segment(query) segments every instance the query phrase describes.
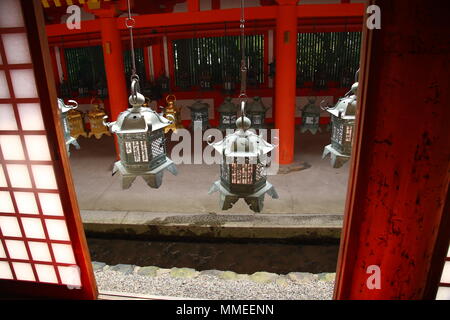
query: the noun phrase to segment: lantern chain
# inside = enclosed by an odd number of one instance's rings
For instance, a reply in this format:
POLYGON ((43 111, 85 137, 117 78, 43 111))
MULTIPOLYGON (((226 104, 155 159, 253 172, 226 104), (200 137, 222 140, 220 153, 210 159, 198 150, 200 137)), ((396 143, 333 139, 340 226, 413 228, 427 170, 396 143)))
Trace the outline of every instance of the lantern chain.
POLYGON ((245 46, 245 17, 244 0, 241 0, 241 16, 240 21, 241 39, 241 55, 242 53, 241 62, 241 86, 240 93, 239 97, 241 101, 241 112, 242 124, 245 116, 245 108, 247 97, 246 91, 247 69, 246 59, 245 46))
POLYGON ((136 73, 136 67, 135 58, 134 45, 133 28, 135 24, 135 20, 133 19, 131 15, 130 0, 127 0, 128 10, 128 16, 125 21, 125 26, 129 29, 130 37, 131 57, 132 67, 132 71, 131 80, 136 79, 140 79, 139 78, 136 73))

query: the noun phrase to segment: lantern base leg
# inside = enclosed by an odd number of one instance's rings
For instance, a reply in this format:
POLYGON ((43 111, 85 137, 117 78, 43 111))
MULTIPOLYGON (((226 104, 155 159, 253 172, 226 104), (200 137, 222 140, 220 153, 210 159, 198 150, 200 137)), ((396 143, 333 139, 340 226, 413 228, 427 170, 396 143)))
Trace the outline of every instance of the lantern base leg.
POLYGON ((343 166, 350 158, 350 156, 339 153, 338 151, 333 148, 331 144, 326 146, 325 146, 322 157, 323 160, 328 154, 330 154, 331 160, 331 164, 333 168, 339 168, 343 166))
POLYGON ((322 131, 323 130, 319 127, 315 128, 311 128, 301 127, 301 133, 306 133, 304 132, 310 131, 314 136, 317 132, 321 133, 322 131))
POLYGON ((173 161, 166 157, 166 161, 158 167, 154 169, 149 171, 136 173, 134 172, 130 172, 124 167, 120 161, 116 162, 113 169, 113 175, 118 172, 119 172, 122 177, 122 189, 128 189, 139 175, 142 177, 149 187, 154 188, 159 188, 162 183, 164 170, 168 170, 170 172, 174 175, 177 175, 177 169, 173 161))
POLYGON ((231 193, 226 189, 222 186, 220 180, 217 180, 212 186, 209 191, 209 194, 219 191, 220 193, 220 205, 222 210, 227 210, 233 207, 234 204, 242 197, 249 206, 252 211, 257 212, 261 212, 263 208, 264 204, 264 198, 266 193, 274 199, 278 199, 278 195, 273 185, 268 182, 266 184, 263 188, 256 192, 252 194, 246 195, 244 196, 231 193))

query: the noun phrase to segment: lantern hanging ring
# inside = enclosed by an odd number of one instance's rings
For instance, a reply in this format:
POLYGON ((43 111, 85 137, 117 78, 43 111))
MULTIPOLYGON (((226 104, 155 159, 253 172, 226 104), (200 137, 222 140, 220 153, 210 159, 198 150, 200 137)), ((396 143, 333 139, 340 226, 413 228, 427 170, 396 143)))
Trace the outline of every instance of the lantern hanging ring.
POLYGON ((131 97, 133 102, 136 103, 137 101, 137 94, 138 94, 140 90, 139 85, 139 77, 136 75, 135 75, 131 77, 132 81, 131 86, 131 97))
POLYGON ((71 105, 66 104, 66 106, 70 108, 71 109, 76 109, 78 106, 78 102, 74 100, 68 100, 68 104, 69 103, 73 104, 71 105))

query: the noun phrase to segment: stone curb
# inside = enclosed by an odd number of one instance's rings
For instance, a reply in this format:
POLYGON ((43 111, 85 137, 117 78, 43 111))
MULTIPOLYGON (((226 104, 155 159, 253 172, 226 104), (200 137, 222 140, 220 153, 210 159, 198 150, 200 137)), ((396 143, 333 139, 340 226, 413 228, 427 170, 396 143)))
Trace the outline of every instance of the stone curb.
POLYGON ((105 263, 93 261, 92 264, 94 272, 113 271, 128 275, 137 275, 147 277, 161 277, 168 276, 172 278, 185 279, 190 279, 207 276, 220 278, 225 281, 250 281, 256 283, 265 284, 274 283, 282 287, 287 285, 291 282, 298 284, 302 284, 316 281, 331 282, 335 282, 335 273, 322 273, 316 274, 305 272, 292 272, 286 275, 277 274, 263 271, 254 273, 250 275, 246 274, 239 274, 232 271, 210 270, 198 271, 192 268, 179 268, 175 267, 170 269, 155 267, 157 266, 146 266, 142 267, 128 264, 119 264, 112 266, 106 265, 105 263))

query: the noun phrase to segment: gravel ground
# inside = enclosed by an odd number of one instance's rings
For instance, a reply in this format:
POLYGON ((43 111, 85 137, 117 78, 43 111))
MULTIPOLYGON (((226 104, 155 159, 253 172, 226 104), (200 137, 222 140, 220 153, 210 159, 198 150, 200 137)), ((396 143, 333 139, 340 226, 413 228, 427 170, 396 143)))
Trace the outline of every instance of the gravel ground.
POLYGON ((225 272, 214 270, 200 272, 187 268, 159 269, 154 275, 139 275, 139 267, 132 266, 132 272, 129 265, 125 265, 124 270, 114 271, 115 267, 105 266, 97 267, 95 273, 96 280, 100 291, 114 291, 141 294, 206 299, 241 300, 263 300, 267 299, 282 300, 328 300, 332 298, 334 282, 334 274, 322 274, 316 275, 303 273, 299 274, 281 275, 265 273, 260 273, 252 275, 240 275, 233 272, 225 272))

